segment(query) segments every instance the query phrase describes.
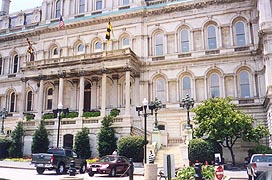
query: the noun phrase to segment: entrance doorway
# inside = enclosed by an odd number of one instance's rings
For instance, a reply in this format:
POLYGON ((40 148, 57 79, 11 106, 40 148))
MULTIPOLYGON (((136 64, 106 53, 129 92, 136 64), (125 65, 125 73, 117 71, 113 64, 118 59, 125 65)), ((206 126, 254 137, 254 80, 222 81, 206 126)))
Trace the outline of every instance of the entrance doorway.
POLYGON ((72 149, 73 147, 73 135, 71 134, 68 134, 64 135, 63 139, 64 137, 63 146, 64 148, 68 148, 72 149))

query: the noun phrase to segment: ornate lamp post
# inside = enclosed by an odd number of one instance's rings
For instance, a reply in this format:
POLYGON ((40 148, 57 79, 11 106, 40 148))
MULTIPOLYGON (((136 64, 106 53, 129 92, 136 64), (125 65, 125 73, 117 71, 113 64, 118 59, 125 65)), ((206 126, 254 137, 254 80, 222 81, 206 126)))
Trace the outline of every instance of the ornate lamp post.
POLYGON ((58 105, 58 108, 52 111, 54 112, 52 113, 56 114, 54 115, 58 117, 58 123, 57 138, 57 149, 59 146, 59 140, 60 128, 60 124, 62 116, 62 111, 64 115, 65 114, 69 113, 69 109, 68 108, 64 109, 63 110, 63 106, 60 102, 58 105))
POLYGON ((1 110, 0 113, 1 118, 2 116, 2 121, 1 134, 5 134, 4 131, 4 121, 6 118, 8 114, 8 110, 7 112, 6 108, 3 108, 2 112, 1 110))
POLYGON ((141 116, 141 114, 144 118, 144 163, 146 164, 147 155, 147 151, 146 147, 147 143, 147 116, 149 115, 153 115, 154 105, 150 104, 149 106, 148 103, 148 102, 146 98, 144 98, 143 102, 143 106, 137 106, 136 109, 137 113, 138 111, 138 116, 141 116), (147 106, 151 111, 149 114, 147 111, 147 106), (142 110, 142 114, 140 113, 142 110))
POLYGON ((192 109, 194 105, 194 100, 193 98, 189 98, 191 97, 187 94, 185 98, 183 98, 180 104, 180 107, 186 108, 187 112, 187 121, 186 128, 192 128, 191 124, 190 123, 189 111, 191 107, 192 109))
POLYGON ((154 101, 151 101, 151 104, 154 105, 154 109, 155 113, 154 112, 155 116, 155 121, 153 130, 156 131, 158 130, 158 124, 157 115, 157 111, 162 108, 166 106, 163 104, 162 103, 156 96, 154 101))

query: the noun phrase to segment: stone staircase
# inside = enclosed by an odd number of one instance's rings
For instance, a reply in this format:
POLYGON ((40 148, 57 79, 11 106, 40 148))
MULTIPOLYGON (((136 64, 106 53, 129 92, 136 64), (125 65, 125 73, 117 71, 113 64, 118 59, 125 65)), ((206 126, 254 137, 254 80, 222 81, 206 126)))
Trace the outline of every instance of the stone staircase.
POLYGON ((187 145, 183 144, 182 145, 178 144, 179 145, 172 145, 167 147, 163 147, 163 146, 160 148, 156 155, 155 162, 153 163, 157 164, 158 169, 159 168, 163 168, 164 166, 164 155, 168 154, 172 154, 174 155, 175 167, 175 168, 179 168, 185 166, 183 165, 188 166, 189 164, 188 158, 185 157, 188 157, 188 150, 187 145))

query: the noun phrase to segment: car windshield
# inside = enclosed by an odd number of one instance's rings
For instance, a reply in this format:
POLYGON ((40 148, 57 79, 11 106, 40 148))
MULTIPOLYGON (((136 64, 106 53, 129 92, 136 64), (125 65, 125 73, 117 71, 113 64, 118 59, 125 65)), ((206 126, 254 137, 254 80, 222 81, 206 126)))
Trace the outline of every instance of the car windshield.
POLYGON ((272 155, 259 155, 261 156, 257 156, 253 157, 252 162, 272 162, 272 155))
POLYGON ((112 162, 116 161, 116 157, 112 156, 105 156, 101 158, 100 158, 98 162, 112 162))

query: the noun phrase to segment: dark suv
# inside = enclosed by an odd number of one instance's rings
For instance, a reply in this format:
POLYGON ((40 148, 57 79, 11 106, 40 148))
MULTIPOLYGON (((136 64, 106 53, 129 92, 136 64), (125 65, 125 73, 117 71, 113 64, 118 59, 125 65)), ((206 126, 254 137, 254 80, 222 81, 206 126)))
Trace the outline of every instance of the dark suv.
POLYGON ((123 156, 109 155, 108 155, 100 158, 97 162, 93 163, 90 163, 87 168, 87 169, 89 176, 94 176, 94 174, 109 174, 109 176, 116 176, 116 174, 129 174, 129 170, 130 164, 129 159, 123 156))

